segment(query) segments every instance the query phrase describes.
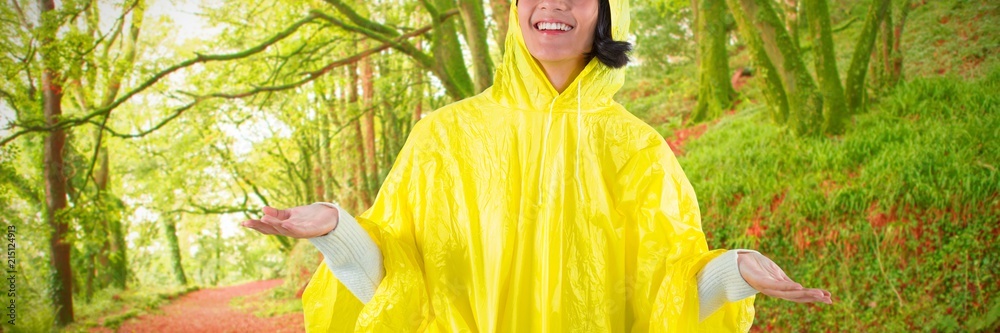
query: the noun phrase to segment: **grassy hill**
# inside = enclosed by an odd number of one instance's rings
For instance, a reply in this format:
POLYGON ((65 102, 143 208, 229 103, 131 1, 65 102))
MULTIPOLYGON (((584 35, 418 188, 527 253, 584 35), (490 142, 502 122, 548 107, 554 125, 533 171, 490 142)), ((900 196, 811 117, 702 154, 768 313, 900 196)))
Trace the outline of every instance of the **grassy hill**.
MULTIPOLYGON (((715 121, 687 125, 685 118, 695 101, 694 66, 680 66, 669 73, 633 79, 619 96, 628 108, 654 125, 674 146, 700 200, 704 224, 712 247, 759 249, 787 269, 788 274, 805 285, 827 288, 834 294, 835 305, 801 305, 760 296, 757 301, 756 331, 994 331, 1000 328, 1000 192, 1000 66, 1000 5, 986 1, 916 1, 903 37, 905 82, 884 95, 873 98, 870 112, 853 116, 846 132, 842 136, 799 138, 769 121, 753 78, 741 91, 741 101, 735 109, 715 121)), ((839 3, 833 19, 864 13, 866 2, 839 3)), ((837 45, 850 45, 860 26, 858 22, 838 33, 837 45)), ((747 55, 735 50, 732 60, 734 68, 748 65, 747 55)), ((840 57, 850 57, 851 47, 838 48, 840 57)))

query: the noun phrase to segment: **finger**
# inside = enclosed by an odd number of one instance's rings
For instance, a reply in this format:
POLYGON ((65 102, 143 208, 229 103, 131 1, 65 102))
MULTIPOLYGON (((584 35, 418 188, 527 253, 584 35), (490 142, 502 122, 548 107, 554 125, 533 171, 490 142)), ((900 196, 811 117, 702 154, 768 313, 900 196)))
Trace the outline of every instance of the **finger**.
POLYGON ((795 290, 791 291, 779 290, 766 290, 761 292, 771 296, 776 297, 795 302, 800 303, 826 302, 828 300, 822 295, 824 295, 822 291, 818 289, 805 289, 801 290, 795 290))
POLYGON ((808 289, 810 297, 812 298, 812 302, 819 302, 828 304, 832 304, 832 300, 831 300, 829 292, 821 289, 808 289))
POLYGON ((270 215, 265 215, 259 220, 262 222, 269 225, 274 226, 283 223, 284 221, 274 216, 270 215))
POLYGON ((278 234, 278 230, 271 226, 265 223, 263 223, 259 220, 248 220, 243 222, 243 226, 253 229, 264 234, 278 234))
POLYGON ((800 284, 790 280, 780 280, 776 278, 770 279, 761 279, 757 281, 762 288, 772 290, 787 291, 801 290, 805 288, 800 284))
POLYGON ((265 206, 262 210, 266 216, 270 216, 278 218, 280 220, 284 220, 288 218, 290 214, 287 210, 279 210, 273 207, 265 206))
POLYGON ((823 291, 818 289, 807 289, 799 291, 793 291, 789 293, 797 294, 793 300, 800 303, 809 303, 822 302, 826 303, 828 300, 824 295, 823 291))

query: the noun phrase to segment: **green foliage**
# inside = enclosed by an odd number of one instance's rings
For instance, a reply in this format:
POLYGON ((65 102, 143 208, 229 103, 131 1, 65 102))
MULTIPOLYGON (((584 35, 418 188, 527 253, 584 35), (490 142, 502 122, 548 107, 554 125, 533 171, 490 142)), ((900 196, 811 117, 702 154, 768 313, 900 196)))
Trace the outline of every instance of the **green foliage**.
POLYGON ((292 294, 303 288, 308 282, 314 272, 323 259, 323 257, 315 247, 307 241, 303 240, 299 240, 293 250, 285 261, 286 269, 285 267, 284 283, 282 287, 277 289, 292 290, 292 294))
POLYGON ((690 113, 694 107, 696 102, 695 97, 698 87, 695 75, 697 68, 691 63, 685 66, 676 66, 668 73, 657 73, 644 77, 639 75, 644 72, 645 67, 639 67, 634 70, 630 69, 631 80, 627 80, 623 88, 616 97, 625 107, 630 112, 650 124, 664 137, 670 137, 675 129, 681 128, 684 120, 690 113))
POLYGON ((773 258, 803 285, 830 288, 836 303, 832 306, 806 306, 765 297, 759 297, 757 325, 793 331, 823 327, 841 331, 937 329, 943 331, 969 330, 996 322, 989 315, 999 290, 1000 245, 994 240, 1000 233, 996 222, 1000 217, 1000 177, 995 165, 1000 159, 1000 116, 1000 100, 994 92, 1000 87, 1000 67, 981 79, 969 83, 956 78, 918 78, 899 87, 869 114, 859 115, 842 137, 787 140, 780 130, 769 125, 759 107, 751 106, 738 115, 721 120, 699 139, 691 142, 680 160, 699 195, 711 247, 756 248, 773 258))
MULTIPOLYGON (((997 72, 1000 26, 997 4, 982 0, 915 1, 902 42, 906 78, 953 74, 945 79, 916 79, 873 101, 876 111, 856 117, 843 137, 792 140, 763 118, 761 77, 752 78, 741 90, 742 113, 713 122, 703 138, 690 143, 682 159, 702 200, 713 245, 755 247, 773 255, 806 284, 832 287, 840 302, 832 307, 808 307, 762 298, 757 324, 871 331, 884 321, 889 329, 997 330, 997 246, 983 239, 996 236, 998 167, 997 72), (960 78, 983 78, 973 83, 961 82, 960 78)), ((302 310, 295 296, 321 259, 308 243, 261 235, 236 227, 240 220, 257 216, 261 205, 286 207, 322 200, 349 201, 363 185, 352 179, 354 146, 360 140, 352 126, 367 109, 375 113, 377 174, 365 183, 374 188, 386 174, 412 125, 411 112, 420 104, 426 113, 453 101, 437 76, 395 48, 373 55, 375 96, 370 107, 346 101, 351 81, 346 67, 338 67, 307 85, 240 98, 209 99, 181 113, 175 112, 194 95, 242 93, 256 88, 283 86, 357 52, 360 42, 377 42, 324 21, 313 21, 279 42, 247 58, 207 63, 179 71, 113 110, 99 146, 90 123, 71 129, 65 154, 72 206, 64 212, 70 222, 79 330, 103 325, 111 328, 188 290, 172 282, 176 270, 164 252, 176 248, 190 283, 208 286, 284 277, 284 286, 246 300, 261 317, 302 310), (99 261, 110 234, 119 232, 125 237, 126 251, 127 271, 128 291, 96 282, 90 297, 84 287, 93 271, 108 268, 99 261), (100 146, 108 150, 111 171, 107 189, 97 190, 90 169, 100 146), (176 221, 176 239, 170 243, 159 227, 164 220, 176 221), (332 172, 318 178, 316 170, 332 172)), ((669 138, 682 127, 696 100, 695 44, 691 32, 692 19, 689 0, 633 1, 634 61, 619 99, 631 111, 669 138)), ((159 71, 196 55, 240 52, 258 44, 315 10, 345 20, 328 2, 275 1, 229 1, 207 4, 202 16, 210 21, 201 38, 179 34, 182 23, 165 16, 143 20, 134 67, 126 70, 118 97, 159 71)), ((25 135, 0 148, 0 206, 9 210, 0 216, 0 226, 17 226, 19 243, 18 325, 4 331, 52 332, 55 313, 45 281, 49 275, 49 226, 43 222, 42 133, 25 135)), ((86 1, 63 2, 45 21, 62 24, 55 42, 44 49, 63 80, 65 117, 80 117, 109 95, 113 69, 125 62, 128 18, 122 35, 112 38, 113 27, 91 32, 89 24, 112 23, 124 8, 109 10, 86 1)), ((0 106, 18 122, 40 125, 40 61, 29 61, 40 48, 36 34, 53 32, 54 27, 25 29, 14 7, 1 6, 0 46, 12 55, 0 58, 0 106)), ((350 2, 388 28, 406 32, 431 23, 423 2, 414 1, 350 2)), ((838 68, 846 69, 869 1, 830 2, 838 68)), ((734 69, 749 65, 749 54, 739 45, 728 45, 734 69)), ((408 40, 429 54, 434 51, 427 34, 408 40)), ((803 37, 803 61, 810 61, 815 48, 803 37)), ((32 2, 16 1, 30 13, 32 2)))
POLYGON ((691 27, 694 23, 689 1, 666 0, 666 1, 638 1, 632 3, 632 21, 631 30, 636 39, 633 56, 641 61, 641 66, 649 73, 668 73, 673 66, 690 64, 695 61, 697 51, 691 27))
MULTIPOLYGON (((16 303, 17 314, 14 325, 9 324, 6 310, 0 325, 5 332, 23 332, 27 333, 50 332, 56 332, 56 310, 52 304, 45 278, 32 270, 20 269, 16 275, 16 293, 14 299, 16 303)), ((6 287, 0 299, 5 305, 10 304, 10 298, 6 287)), ((24 267, 24 261, 30 258, 24 250, 19 250, 18 255, 23 255, 20 266, 24 267)), ((29 242, 24 242, 17 245, 27 244, 29 242)))
POLYGON ((201 286, 170 287, 153 290, 148 289, 123 291, 113 287, 98 291, 91 300, 77 305, 77 324, 67 327, 65 331, 88 331, 92 328, 101 327, 116 329, 127 320, 149 313, 153 312, 159 307, 188 293, 199 290, 201 286))

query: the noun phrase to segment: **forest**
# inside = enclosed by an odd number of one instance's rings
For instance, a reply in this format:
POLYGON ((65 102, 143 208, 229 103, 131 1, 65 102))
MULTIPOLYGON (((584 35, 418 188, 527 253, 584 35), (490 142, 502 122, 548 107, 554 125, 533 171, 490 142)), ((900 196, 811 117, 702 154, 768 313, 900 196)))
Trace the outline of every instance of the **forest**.
MULTIPOLYGON (((323 258, 308 241, 260 234, 240 227, 240 221, 258 217, 262 206, 283 207, 333 201, 358 214, 370 207, 411 129, 424 115, 489 88, 504 51, 510 1, 442 0, 205 1, 191 0, 5 0, 0 10, 0 72, 0 227, 7 228, 4 306, 9 305, 0 332, 129 331, 153 327, 194 292, 253 290, 227 299, 218 305, 264 325, 261 331, 302 331, 301 291, 323 258)), ((631 2, 631 33, 622 38, 634 44, 625 84, 614 99, 658 131, 671 146, 696 191, 710 248, 754 248, 769 256, 802 284, 831 290, 835 304, 802 305, 758 295, 754 332, 885 331, 995 332, 1000 327, 1000 83, 1000 2, 985 0, 653 0, 631 2)))

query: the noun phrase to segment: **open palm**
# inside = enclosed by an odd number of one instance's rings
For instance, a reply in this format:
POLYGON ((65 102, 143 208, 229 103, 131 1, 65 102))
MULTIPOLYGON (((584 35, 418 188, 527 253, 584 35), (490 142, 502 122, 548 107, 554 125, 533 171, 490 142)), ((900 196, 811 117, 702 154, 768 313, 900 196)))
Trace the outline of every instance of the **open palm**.
POLYGON ((312 204, 284 210, 279 210, 268 206, 263 208, 264 215, 259 219, 244 220, 241 225, 255 230, 264 234, 274 234, 297 238, 310 238, 324 235, 335 229, 338 223, 338 210, 321 204, 312 204))
POLYGON ((821 289, 805 288, 800 284, 790 279, 778 265, 768 258, 759 253, 746 251, 739 253, 738 262, 740 272, 745 281, 752 287, 763 294, 800 303, 806 303, 819 302, 832 304, 830 292, 821 289))

